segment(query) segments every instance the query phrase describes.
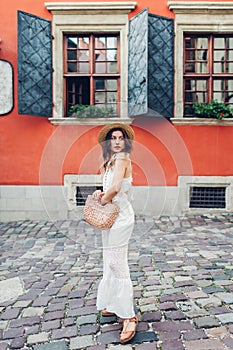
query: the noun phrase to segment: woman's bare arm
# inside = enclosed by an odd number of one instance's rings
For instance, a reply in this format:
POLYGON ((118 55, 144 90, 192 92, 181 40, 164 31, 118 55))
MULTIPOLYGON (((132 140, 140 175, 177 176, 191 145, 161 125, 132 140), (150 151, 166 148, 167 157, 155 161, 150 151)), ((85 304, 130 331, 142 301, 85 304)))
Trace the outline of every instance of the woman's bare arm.
POLYGON ((120 191, 122 183, 122 181, 125 175, 125 173, 129 163, 129 160, 125 159, 116 159, 115 164, 113 180, 111 187, 106 191, 101 198, 101 204, 105 204, 110 201, 111 201, 114 196, 120 191))

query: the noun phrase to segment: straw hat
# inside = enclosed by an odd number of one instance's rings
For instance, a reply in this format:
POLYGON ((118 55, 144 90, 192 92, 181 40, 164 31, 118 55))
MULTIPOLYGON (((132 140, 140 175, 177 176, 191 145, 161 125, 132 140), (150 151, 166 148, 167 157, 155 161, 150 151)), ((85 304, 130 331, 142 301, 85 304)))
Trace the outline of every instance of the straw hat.
POLYGON ((98 142, 101 143, 104 141, 105 141, 107 135, 110 130, 114 129, 119 128, 124 130, 128 136, 129 139, 133 140, 135 135, 133 129, 127 124, 122 123, 118 122, 118 123, 109 124, 107 125, 102 129, 101 130, 98 137, 98 142))

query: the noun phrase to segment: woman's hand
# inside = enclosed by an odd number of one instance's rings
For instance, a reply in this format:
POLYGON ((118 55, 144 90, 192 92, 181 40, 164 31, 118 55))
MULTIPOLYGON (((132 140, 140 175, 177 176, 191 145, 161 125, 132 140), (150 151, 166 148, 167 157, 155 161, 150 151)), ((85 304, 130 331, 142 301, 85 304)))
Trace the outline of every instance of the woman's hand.
POLYGON ((92 195, 93 198, 100 200, 104 194, 105 193, 100 190, 98 190, 94 191, 94 193, 92 195))

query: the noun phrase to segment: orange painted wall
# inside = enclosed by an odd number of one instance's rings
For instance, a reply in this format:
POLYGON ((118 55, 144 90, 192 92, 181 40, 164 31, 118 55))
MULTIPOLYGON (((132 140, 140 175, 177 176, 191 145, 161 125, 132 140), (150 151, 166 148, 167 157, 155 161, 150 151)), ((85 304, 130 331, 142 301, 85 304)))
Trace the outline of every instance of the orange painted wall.
MULTIPOLYGON (((64 173, 97 173, 101 160, 101 152, 100 147, 97 143, 97 134, 101 127, 75 126, 53 126, 46 118, 18 115, 17 98, 17 10, 23 11, 52 20, 51 15, 46 9, 42 0, 33 1, 29 0, 11 0, 11 4, 6 0, 1 0, 0 7, 0 12, 5 14, 1 16, 0 27, 0 59, 8 60, 14 66, 14 109, 10 114, 0 117, 0 168, 0 185, 40 185, 45 184, 52 185, 63 184, 64 173)), ((133 125, 136 135, 132 157, 134 169, 134 185, 176 185, 178 175, 233 175, 232 151, 233 147, 233 127, 213 126, 173 126, 169 121, 145 118, 135 118, 133 125)), ((148 1, 138 0, 136 8, 131 17, 148 6, 149 12, 169 17, 173 17, 167 6, 167 0, 148 1)))

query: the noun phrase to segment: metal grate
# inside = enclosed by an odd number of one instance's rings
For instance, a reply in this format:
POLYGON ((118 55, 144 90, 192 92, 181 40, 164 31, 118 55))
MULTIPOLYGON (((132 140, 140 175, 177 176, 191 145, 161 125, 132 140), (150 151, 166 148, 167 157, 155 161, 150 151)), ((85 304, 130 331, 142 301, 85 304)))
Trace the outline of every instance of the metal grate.
POLYGON ((87 196, 92 194, 95 190, 103 190, 103 187, 101 186, 79 186, 77 187, 76 188, 76 204, 77 206, 81 206, 85 205, 85 203, 87 196))
POLYGON ((225 208, 226 206, 226 187, 204 187, 192 186, 194 187, 190 187, 190 203, 189 207, 192 208, 225 208))

